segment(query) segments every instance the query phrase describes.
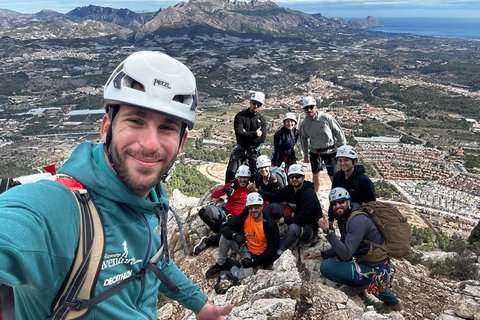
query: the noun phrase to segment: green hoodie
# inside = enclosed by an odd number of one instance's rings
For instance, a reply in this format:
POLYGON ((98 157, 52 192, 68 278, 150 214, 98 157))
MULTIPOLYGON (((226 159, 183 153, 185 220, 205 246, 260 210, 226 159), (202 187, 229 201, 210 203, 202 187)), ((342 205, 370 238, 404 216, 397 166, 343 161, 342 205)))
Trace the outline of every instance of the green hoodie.
MULTIPOLYGON (((11 189, 0 196, 0 282, 14 287, 17 320, 47 319, 51 312, 51 304, 72 264, 79 235, 79 215, 77 203, 72 193, 65 187, 53 181, 42 180, 36 183, 26 184, 11 189)), ((105 253, 100 274, 94 292, 95 296, 128 277, 139 272, 161 245, 160 237, 155 232, 159 223, 155 211, 155 207, 169 208, 165 190, 161 185, 161 196, 159 200, 153 189, 147 200, 138 197, 119 181, 105 161, 103 153, 103 144, 97 145, 88 142, 80 144, 59 171, 75 178, 87 188, 92 198, 99 209, 105 231, 105 253)), ((162 260, 159 264, 168 277, 180 288, 180 292, 174 295, 162 284, 152 272, 148 272, 144 279, 131 281, 125 289, 93 308, 84 319, 156 319, 157 290, 196 313, 204 306, 208 298, 171 261, 168 269, 162 260)))

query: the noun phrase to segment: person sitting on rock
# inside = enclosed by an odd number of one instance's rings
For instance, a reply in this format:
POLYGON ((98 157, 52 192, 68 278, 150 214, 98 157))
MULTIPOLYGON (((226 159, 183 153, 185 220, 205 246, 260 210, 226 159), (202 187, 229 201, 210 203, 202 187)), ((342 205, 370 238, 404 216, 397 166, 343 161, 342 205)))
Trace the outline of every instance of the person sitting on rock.
POLYGON ((271 170, 271 162, 267 155, 262 155, 257 158, 256 164, 258 172, 256 176, 251 180, 255 181, 251 183, 246 187, 250 189, 257 187, 257 189, 268 192, 274 192, 284 187, 284 179, 278 171, 275 172, 271 170))
MULTIPOLYGON (((305 181, 305 172, 303 168, 300 164, 293 164, 288 173, 288 178, 289 184, 274 193, 265 192, 261 190, 258 191, 265 201, 269 202, 264 211, 264 214, 269 215, 281 225, 286 224, 289 227, 282 237, 280 243, 278 253, 280 255, 286 250, 290 248, 297 240, 306 241, 311 240, 318 232, 318 227, 317 222, 322 216, 322 210, 318 199, 314 189, 314 184, 310 181, 305 181)), ((251 189, 252 193, 258 190, 251 189)))
MULTIPOLYGON (((320 267, 320 271, 322 275, 331 280, 358 289, 354 294, 358 294, 363 290, 371 283, 371 279, 373 275, 390 278, 390 265, 388 257, 378 260, 373 256, 367 255, 371 250, 371 245, 361 240, 364 240, 374 243, 383 243, 383 239, 375 224, 370 218, 363 214, 356 215, 349 220, 350 214, 360 208, 360 204, 352 203, 348 190, 338 187, 331 190, 329 194, 329 199, 336 219, 341 219, 345 221, 342 226, 340 240, 333 230, 329 228, 329 224, 325 216, 318 221, 318 226, 325 232, 327 241, 331 244, 332 248, 319 253, 311 250, 306 251, 304 255, 304 259, 311 259, 319 257, 326 259, 338 257, 340 261, 333 260, 323 261, 320 267)), ((402 309, 402 303, 385 286, 379 291, 373 293, 388 306, 391 310, 398 311, 402 309)))
POLYGON ((227 201, 224 207, 211 205, 204 208, 200 209, 199 214, 200 218, 208 225, 215 234, 210 237, 202 237, 198 244, 194 248, 194 255, 198 255, 208 247, 213 246, 217 247, 220 239, 219 231, 221 226, 231 218, 238 215, 244 210, 247 196, 251 192, 247 188, 251 175, 251 171, 247 165, 242 165, 238 167, 235 180, 226 184, 220 188, 212 192, 211 198, 219 198, 225 195, 227 196, 227 201))
POLYGON ((277 252, 279 244, 279 233, 277 224, 272 218, 263 214, 263 199, 259 193, 253 192, 248 195, 246 203, 247 208, 239 215, 222 225, 220 232, 221 234, 217 263, 210 268, 206 273, 206 278, 215 278, 221 271, 229 269, 237 279, 241 280, 249 276, 254 274, 257 269, 269 267, 278 257, 277 252), (235 250, 240 257, 238 266, 227 263, 228 253, 230 249, 235 250))

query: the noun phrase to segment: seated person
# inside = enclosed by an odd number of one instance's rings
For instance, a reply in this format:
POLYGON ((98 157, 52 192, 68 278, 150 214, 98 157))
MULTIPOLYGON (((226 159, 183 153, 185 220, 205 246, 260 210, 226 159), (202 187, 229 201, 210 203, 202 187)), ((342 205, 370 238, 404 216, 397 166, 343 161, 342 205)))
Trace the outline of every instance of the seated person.
MULTIPOLYGON (((318 199, 314 189, 314 184, 310 181, 305 181, 305 173, 303 167, 299 164, 292 164, 288 173, 288 180, 289 184, 274 193, 265 192, 261 190, 259 192, 265 201, 269 202, 264 211, 265 214, 273 217, 281 225, 286 224, 289 227, 282 237, 280 243, 278 253, 280 255, 294 244, 296 240, 307 241, 313 238, 318 233, 318 221, 322 215, 322 210, 318 199)), ((252 192, 258 191, 251 189, 252 192)))
POLYGON ((194 248, 194 254, 197 255, 210 246, 218 246, 220 238, 219 232, 221 225, 233 217, 238 215, 244 210, 247 196, 251 192, 247 188, 251 175, 251 171, 247 165, 241 165, 237 170, 235 180, 226 184, 212 193, 211 198, 219 198, 225 195, 227 196, 227 202, 225 206, 210 206, 200 209, 199 214, 200 217, 211 229, 216 234, 210 237, 203 237, 194 248))
MULTIPOLYGON (((257 158, 256 164, 258 172, 256 176, 252 179, 255 184, 254 186, 259 190, 270 192, 274 192, 285 186, 284 185, 284 177, 282 177, 280 172, 275 172, 271 170, 271 162, 267 155, 262 155, 257 158)), ((249 189, 253 188, 253 181, 248 187, 249 189)), ((282 170, 279 167, 278 170, 282 170)))
MULTIPOLYGON (((335 219, 339 219, 343 220, 340 240, 333 230, 329 228, 329 224, 326 218, 324 217, 318 221, 318 226, 323 229, 327 239, 333 248, 319 253, 309 250, 304 253, 304 259, 311 259, 319 257, 326 259, 337 257, 340 261, 333 260, 323 261, 320 268, 322 275, 331 280, 351 287, 355 287, 361 290, 365 289, 370 283, 373 275, 379 275, 386 276, 390 274, 390 265, 388 256, 375 258, 377 256, 372 254, 371 245, 361 240, 365 240, 374 243, 383 243, 383 238, 373 221, 367 216, 363 214, 354 215, 349 221, 350 214, 360 208, 359 204, 352 203, 348 191, 343 188, 338 187, 331 190, 329 197, 330 204, 333 208, 335 219)), ((373 293, 388 306, 391 310, 398 311, 402 309, 402 306, 398 299, 385 286, 373 293)), ((373 245, 373 249, 377 248, 373 245)))
POLYGON ((279 232, 276 222, 268 216, 264 215, 262 211, 264 202, 260 194, 255 192, 248 194, 246 204, 248 209, 244 210, 241 214, 222 225, 220 232, 221 236, 217 261, 206 273, 206 278, 215 278, 221 271, 229 269, 232 274, 240 280, 254 274, 257 269, 269 267, 278 257, 277 252, 279 244, 279 232), (228 253, 230 249, 235 250, 240 257, 239 262, 239 266, 232 266, 227 261, 228 253))

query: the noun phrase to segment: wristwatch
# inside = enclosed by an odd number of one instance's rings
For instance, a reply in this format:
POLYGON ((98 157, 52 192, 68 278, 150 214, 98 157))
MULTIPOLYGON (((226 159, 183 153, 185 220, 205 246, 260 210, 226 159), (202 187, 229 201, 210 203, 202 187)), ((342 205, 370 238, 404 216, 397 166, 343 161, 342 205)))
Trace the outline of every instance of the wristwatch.
POLYGON ((325 234, 328 234, 330 230, 334 231, 329 227, 328 228, 324 228, 323 231, 325 234))

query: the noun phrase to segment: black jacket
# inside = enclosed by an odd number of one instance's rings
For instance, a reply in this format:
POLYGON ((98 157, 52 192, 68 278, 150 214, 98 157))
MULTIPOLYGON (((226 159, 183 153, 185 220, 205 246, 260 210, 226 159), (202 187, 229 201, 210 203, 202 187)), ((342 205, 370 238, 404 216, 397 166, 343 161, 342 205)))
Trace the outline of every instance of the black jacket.
MULTIPOLYGON (((262 265, 263 267, 267 267, 275 261, 278 257, 277 251, 279 246, 279 231, 276 222, 271 217, 263 215, 263 227, 265 235, 267 239, 267 247, 265 251, 259 255, 251 254, 252 260, 254 265, 262 265)), ((227 222, 228 223, 223 224, 219 233, 229 240, 233 240, 232 233, 236 233, 244 235, 244 224, 249 214, 247 209, 242 212, 242 213, 227 222)))
POLYGON ((265 142, 267 131, 266 121, 263 116, 258 113, 254 115, 248 108, 236 114, 234 120, 234 128, 237 144, 241 147, 246 150, 255 149, 260 146, 261 143, 265 142), (260 128, 262 131, 262 135, 258 138, 256 130, 260 128))
MULTIPOLYGON (((332 189, 336 187, 341 187, 345 189, 349 192, 351 199, 351 203, 357 203, 361 205, 368 202, 372 201, 376 201, 376 197, 375 188, 373 183, 370 179, 365 173, 365 169, 363 165, 356 165, 353 172, 347 180, 344 173, 344 172, 340 170, 334 175, 332 183, 332 189)), ((331 206, 329 209, 329 221, 334 221, 333 213, 331 206)))
POLYGON ((292 158, 295 159, 294 147, 299 137, 299 131, 295 128, 289 130, 284 126, 275 133, 274 138, 274 152, 272 158, 272 164, 277 167, 280 163, 280 158, 292 154, 292 158))
POLYGON ((292 210, 292 216, 284 216, 284 220, 287 225, 294 224, 301 226, 310 225, 317 235, 318 229, 318 221, 322 216, 322 210, 319 201, 315 192, 313 182, 304 180, 302 188, 296 192, 295 191, 292 185, 288 185, 274 193, 270 193, 259 190, 260 194, 265 201, 276 203, 285 202, 292 210))

